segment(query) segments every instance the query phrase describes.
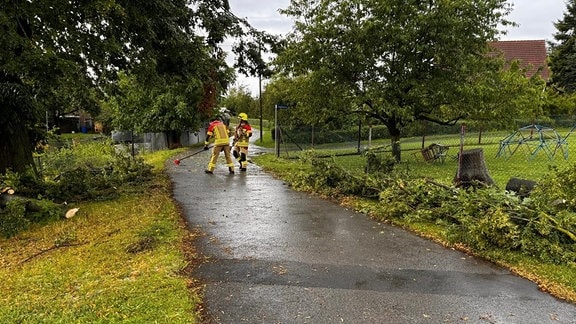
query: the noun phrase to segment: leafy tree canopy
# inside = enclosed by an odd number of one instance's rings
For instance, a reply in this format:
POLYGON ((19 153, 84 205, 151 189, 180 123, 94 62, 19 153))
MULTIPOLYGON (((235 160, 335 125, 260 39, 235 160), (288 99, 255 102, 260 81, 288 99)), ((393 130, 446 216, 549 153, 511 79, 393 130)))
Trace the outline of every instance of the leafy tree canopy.
MULTIPOLYGON (((134 113, 143 115, 140 124, 132 126, 147 130, 172 129, 197 123, 198 117, 190 117, 199 110, 207 110, 214 105, 218 92, 227 87, 234 78, 232 68, 226 64, 224 51, 219 47, 227 37, 239 38, 237 65, 242 72, 262 74, 263 64, 261 58, 253 53, 244 56, 243 48, 254 48, 276 41, 274 37, 256 31, 245 21, 230 13, 227 0, 138 0, 44 1, 0 0, 0 69, 2 73, 2 89, 20 89, 18 93, 29 98, 23 101, 34 101, 33 114, 20 114, 20 110, 33 106, 14 105, 2 107, 26 119, 9 129, 0 130, 0 155, 0 173, 9 167, 21 169, 30 164, 31 158, 14 160, 9 157, 17 146, 30 139, 9 140, 13 134, 26 134, 32 125, 43 122, 38 116, 51 115, 53 120, 66 113, 83 110, 95 115, 99 112, 103 98, 110 100, 121 92, 118 77, 120 71, 135 78, 128 78, 133 86, 141 87, 148 98, 145 106, 136 107, 134 113)), ((10 92, 0 90, 1 100, 6 101, 10 92)), ((28 148, 23 156, 32 157, 28 148)))
MULTIPOLYGON (((349 106, 338 105, 341 114, 349 115, 358 112, 381 121, 388 129, 394 143, 398 143, 403 128, 416 120, 426 120, 442 124, 452 124, 464 118, 469 119, 479 115, 485 117, 489 106, 499 108, 494 104, 478 104, 478 100, 493 102, 498 99, 490 83, 505 82, 506 76, 497 75, 503 66, 503 62, 490 56, 488 44, 499 36, 498 26, 512 24, 505 19, 511 8, 505 0, 434 0, 430 1, 404 0, 318 0, 314 1, 292 0, 290 6, 282 12, 296 20, 295 31, 288 36, 286 48, 275 62, 285 76, 291 78, 304 76, 308 81, 309 104, 314 93, 321 93, 326 98, 328 93, 331 102, 350 102, 349 106), (500 80, 494 81, 496 75, 500 80)), ((396 158, 400 157, 399 145, 393 147, 396 158)), ((496 116, 501 109, 490 113, 496 116)))
POLYGON ((242 112, 247 113, 250 118, 256 118, 259 114, 256 109, 255 101, 252 97, 249 89, 245 86, 238 86, 240 87, 235 87, 229 90, 225 97, 221 100, 220 105, 227 108, 235 115, 242 112))

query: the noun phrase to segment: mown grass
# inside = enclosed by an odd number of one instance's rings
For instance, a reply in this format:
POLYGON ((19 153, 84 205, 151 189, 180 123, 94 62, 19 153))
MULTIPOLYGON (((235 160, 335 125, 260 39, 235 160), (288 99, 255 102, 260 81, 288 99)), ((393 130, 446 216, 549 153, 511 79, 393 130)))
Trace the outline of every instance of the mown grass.
POLYGON ((191 287, 186 271, 188 266, 187 260, 194 251, 189 243, 194 238, 185 227, 178 209, 171 197, 169 177, 163 173, 163 163, 179 151, 161 151, 144 157, 156 168, 154 181, 131 190, 114 201, 93 202, 80 204, 78 213, 72 218, 33 228, 10 239, 0 239, 0 323, 75 323, 98 322, 165 323, 198 323, 197 306, 201 299, 191 287))
MULTIPOLYGON (((490 175, 498 187, 505 188, 506 184, 512 177, 537 181, 541 177, 546 177, 550 169, 554 167, 563 167, 574 161, 574 149, 576 145, 576 134, 567 137, 568 160, 564 158, 562 150, 558 150, 553 157, 549 156, 544 149, 540 149, 532 157, 531 152, 535 152, 539 141, 530 142, 526 145, 511 145, 507 148, 515 154, 498 154, 500 147, 500 141, 512 133, 509 131, 484 132, 479 140, 479 134, 467 134, 463 141, 463 150, 482 149, 486 167, 490 175)), ((452 183, 458 169, 457 157, 460 149, 460 135, 456 134, 426 136, 424 146, 434 143, 441 143, 449 146, 448 155, 443 163, 428 163, 424 161, 420 152, 422 141, 422 137, 403 138, 401 141, 402 161, 398 167, 412 174, 433 178, 441 182, 448 184, 452 183)), ((313 149, 320 155, 332 158, 341 166, 352 172, 363 172, 365 165, 365 158, 358 154, 354 154, 357 150, 357 143, 348 143, 344 145, 336 143, 336 144, 315 145, 313 149)), ((371 148, 378 151, 377 155, 383 158, 391 157, 389 139, 377 139, 370 142, 361 141, 361 151, 371 148)), ((295 149, 289 152, 285 151, 285 145, 281 144, 280 157, 298 158, 303 152, 295 149)), ((264 135, 264 147, 275 147, 269 131, 264 135)), ((558 134, 563 137, 569 133, 570 128, 557 129, 558 134)), ((548 143, 549 152, 554 152, 554 143, 548 143)), ((258 140, 257 145, 261 145, 258 140)))
MULTIPOLYGON (((506 158, 496 157, 497 145, 488 145, 484 146, 469 146, 465 149, 478 148, 483 148, 485 164, 489 174, 499 188, 505 188, 506 184, 512 177, 537 181, 548 174, 553 167, 562 167, 566 166, 571 162, 557 156, 551 160, 542 155, 536 156, 533 160, 528 160, 526 156, 521 154, 506 158)), ((442 163, 437 162, 433 163, 424 162, 418 155, 405 154, 402 161, 397 167, 413 175, 433 178, 446 184, 452 183, 458 170, 458 162, 455 156, 448 156, 446 160, 442 163)), ((348 155, 346 156, 333 156, 334 160, 340 165, 353 172, 363 172, 366 163, 364 157, 359 155, 348 155)), ((390 156, 390 153, 381 153, 382 157, 390 156)))

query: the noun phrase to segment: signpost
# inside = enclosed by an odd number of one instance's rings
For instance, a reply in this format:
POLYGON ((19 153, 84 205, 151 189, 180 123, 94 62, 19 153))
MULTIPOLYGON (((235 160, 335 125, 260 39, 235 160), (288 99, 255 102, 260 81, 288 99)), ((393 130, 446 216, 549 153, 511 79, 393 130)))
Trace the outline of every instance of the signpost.
POLYGON ((280 153, 280 149, 278 140, 279 136, 278 114, 278 109, 289 109, 288 105, 284 104, 276 104, 275 107, 275 120, 274 124, 275 130, 275 147, 276 157, 279 157, 280 153))

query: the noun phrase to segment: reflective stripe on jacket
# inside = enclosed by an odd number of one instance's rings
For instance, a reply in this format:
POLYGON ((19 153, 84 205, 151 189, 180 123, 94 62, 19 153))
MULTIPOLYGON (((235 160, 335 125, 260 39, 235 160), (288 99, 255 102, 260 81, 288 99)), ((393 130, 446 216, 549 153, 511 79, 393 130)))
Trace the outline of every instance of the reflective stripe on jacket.
POLYGON ((236 146, 241 147, 248 147, 249 145, 249 139, 252 133, 251 125, 247 124, 243 124, 245 125, 239 125, 236 127, 235 136, 236 146))
POLYGON ((228 128, 225 124, 220 121, 214 121, 210 123, 210 124, 207 131, 207 135, 212 137, 213 135, 214 139, 214 145, 217 146, 222 146, 229 145, 229 133, 228 128))

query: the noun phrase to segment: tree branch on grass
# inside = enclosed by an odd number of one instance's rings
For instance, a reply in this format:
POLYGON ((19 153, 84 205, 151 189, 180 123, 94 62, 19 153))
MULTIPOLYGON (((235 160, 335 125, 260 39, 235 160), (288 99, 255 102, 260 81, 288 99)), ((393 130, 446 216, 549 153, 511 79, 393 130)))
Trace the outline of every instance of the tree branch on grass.
MULTIPOLYGON (((71 243, 66 242, 62 243, 56 243, 51 246, 36 253, 28 257, 20 262, 19 264, 22 264, 29 261, 34 258, 39 256, 47 252, 61 248, 85 245, 89 243, 89 241, 83 241, 85 242, 71 243)), ((120 229, 116 229, 106 234, 99 237, 100 238, 104 237, 108 237, 116 233, 120 232, 120 229)), ((104 241, 96 241, 94 245, 102 243, 108 241, 106 240, 104 241)))
POLYGON ((55 244, 50 247, 46 249, 41 250, 38 252, 21 261, 19 264, 22 264, 29 261, 34 258, 52 250, 54 250, 60 248, 76 246, 83 245, 87 244, 89 242, 81 242, 79 243, 73 243, 55 244))

